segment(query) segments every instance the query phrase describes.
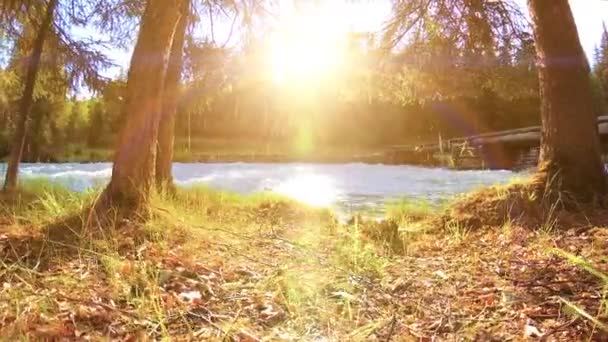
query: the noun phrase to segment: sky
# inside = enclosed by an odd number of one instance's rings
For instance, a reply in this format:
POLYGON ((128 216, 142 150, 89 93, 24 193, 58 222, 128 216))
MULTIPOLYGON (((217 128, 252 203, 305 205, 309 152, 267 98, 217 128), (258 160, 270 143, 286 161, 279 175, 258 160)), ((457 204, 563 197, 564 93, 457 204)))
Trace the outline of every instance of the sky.
MULTIPOLYGON (((314 3, 322 3, 323 12, 331 19, 332 28, 339 27, 345 30, 377 32, 381 30, 391 11, 390 1, 384 0, 315 0, 314 3)), ((582 45, 589 59, 593 64, 593 54, 600 41, 602 32, 602 26, 604 22, 608 25, 608 0, 570 0, 571 7, 577 26, 582 45)), ((119 67, 108 71, 106 76, 115 77, 127 68, 130 58, 130 51, 115 50, 109 52, 110 56, 115 59, 119 67)), ((293 0, 279 0, 280 6, 275 13, 279 14, 278 22, 292 20, 290 13, 293 9, 293 0)), ((228 23, 215 22, 215 34, 218 42, 222 42, 227 38, 230 26, 228 23)), ((523 10, 527 14, 526 0, 514 0, 523 10)), ((203 35, 208 30, 203 23, 201 30, 203 35)), ((312 3, 313 1, 300 0, 300 3, 312 3)), ((239 35, 233 35, 232 42, 239 35)))
MULTIPOLYGON (((605 22, 608 26, 608 0, 570 0, 571 7, 577 26, 582 45, 588 57, 592 59, 595 47, 599 44, 602 32, 602 23, 605 22)), ((363 30, 380 30, 383 22, 390 13, 390 4, 381 0, 361 0, 345 13, 342 9, 342 18, 350 18, 351 24, 355 28, 359 27, 363 30)), ((515 0, 526 15, 528 15, 526 0, 515 0)), ((351 3, 354 1, 342 0, 332 0, 336 2, 351 3)))
POLYGON ((577 26, 581 43, 586 52, 589 59, 593 62, 593 54, 595 47, 599 45, 603 29, 602 26, 604 21, 608 27, 608 0, 570 0, 571 7, 577 26))

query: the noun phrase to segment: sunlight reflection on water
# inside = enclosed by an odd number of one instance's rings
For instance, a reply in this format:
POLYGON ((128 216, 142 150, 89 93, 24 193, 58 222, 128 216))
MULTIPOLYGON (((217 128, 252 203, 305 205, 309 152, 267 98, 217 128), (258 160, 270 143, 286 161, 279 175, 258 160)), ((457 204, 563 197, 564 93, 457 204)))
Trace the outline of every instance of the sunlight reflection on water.
POLYGON ((301 174, 289 179, 275 187, 273 191, 292 198, 296 200, 312 206, 325 207, 332 205, 337 201, 338 193, 330 178, 326 176, 311 174, 301 174))
MULTIPOLYGON (((205 184, 215 189, 244 194, 268 191, 279 193, 310 205, 323 207, 328 206, 337 211, 347 214, 364 211, 382 215, 386 202, 405 198, 421 199, 436 203, 460 193, 470 191, 481 186, 506 182, 521 175, 507 171, 459 171, 443 169, 434 169, 403 165, 373 165, 357 163, 337 164, 279 163, 274 164, 252 163, 174 163, 173 168, 175 183, 185 187, 201 184, 205 184)), ((112 165, 108 163, 79 164, 75 163, 57 164, 33 164, 23 163, 21 170, 22 178, 42 177, 64 184, 76 191, 82 191, 92 186, 103 186, 110 178, 112 165)), ((0 173, 6 165, 0 163, 0 173)))

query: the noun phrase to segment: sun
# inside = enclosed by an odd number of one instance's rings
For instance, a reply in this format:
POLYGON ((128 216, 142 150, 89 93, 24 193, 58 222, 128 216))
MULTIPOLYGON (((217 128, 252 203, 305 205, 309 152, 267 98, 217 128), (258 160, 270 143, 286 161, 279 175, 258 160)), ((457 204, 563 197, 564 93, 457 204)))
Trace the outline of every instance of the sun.
POLYGON ((293 13, 284 16, 273 34, 271 42, 270 61, 272 78, 275 82, 282 84, 289 82, 298 84, 303 82, 318 81, 331 77, 343 57, 344 42, 347 32, 346 28, 335 15, 331 16, 331 9, 318 5, 298 9, 293 13))

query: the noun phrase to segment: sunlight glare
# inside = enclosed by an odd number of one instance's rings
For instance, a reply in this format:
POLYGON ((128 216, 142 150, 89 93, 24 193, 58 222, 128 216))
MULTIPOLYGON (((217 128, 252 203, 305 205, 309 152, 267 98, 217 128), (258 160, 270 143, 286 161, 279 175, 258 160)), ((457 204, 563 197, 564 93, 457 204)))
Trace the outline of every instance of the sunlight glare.
POLYGON ((297 13, 285 16, 272 38, 270 57, 272 77, 276 83, 310 81, 330 76, 332 71, 338 66, 342 57, 343 41, 347 33, 347 26, 331 12, 332 8, 321 5, 317 5, 300 9, 297 13))
POLYGON ((279 185, 274 191, 278 193, 289 197, 309 205, 319 207, 327 207, 335 203, 337 199, 337 192, 335 188, 328 177, 310 174, 296 176, 279 185))

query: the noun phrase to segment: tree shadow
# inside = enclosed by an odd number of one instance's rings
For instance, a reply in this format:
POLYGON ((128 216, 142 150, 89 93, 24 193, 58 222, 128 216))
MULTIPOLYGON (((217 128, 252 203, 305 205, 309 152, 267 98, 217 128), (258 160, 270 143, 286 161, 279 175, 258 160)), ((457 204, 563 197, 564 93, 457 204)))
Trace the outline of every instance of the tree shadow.
POLYGON ((25 268, 42 270, 61 262, 65 262, 86 254, 99 255, 97 245, 103 244, 114 247, 116 252, 125 252, 120 250, 122 240, 134 241, 137 239, 123 239, 123 237, 137 235, 137 227, 144 223, 144 219, 130 211, 109 207, 101 210, 96 199, 77 212, 58 217, 40 226, 19 218, 26 208, 36 206, 41 197, 34 193, 21 192, 8 194, 0 192, 0 257, 5 265, 17 264, 25 268))

